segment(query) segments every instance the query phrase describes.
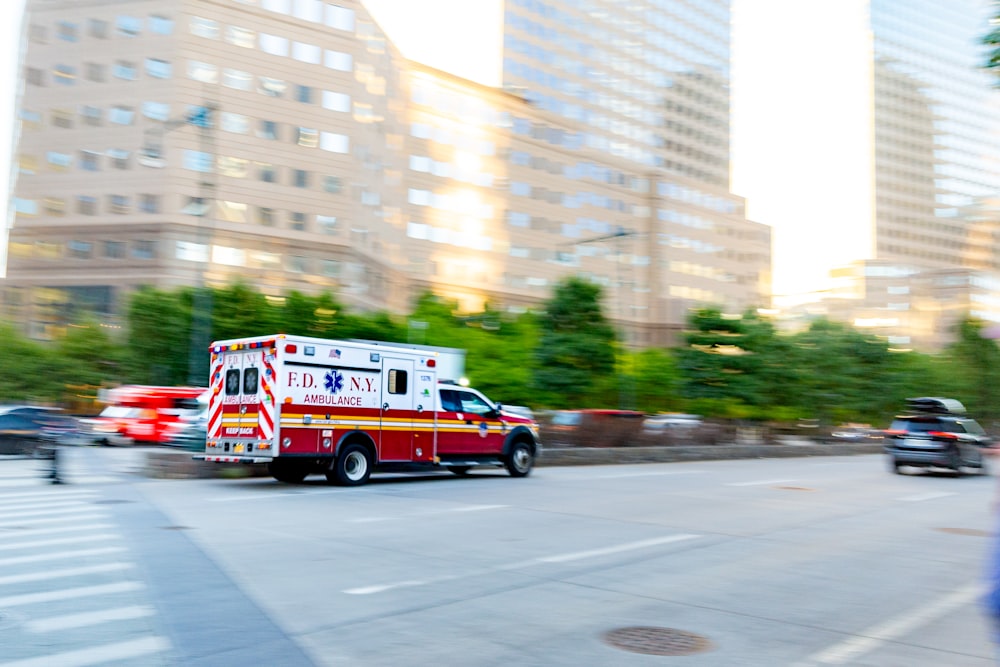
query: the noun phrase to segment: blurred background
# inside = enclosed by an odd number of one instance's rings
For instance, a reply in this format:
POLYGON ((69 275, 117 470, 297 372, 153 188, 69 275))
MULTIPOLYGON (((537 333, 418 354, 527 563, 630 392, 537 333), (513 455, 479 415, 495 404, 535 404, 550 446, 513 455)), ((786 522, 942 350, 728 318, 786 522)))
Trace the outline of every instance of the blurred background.
POLYGON ((360 337, 467 348, 470 380, 496 399, 537 408, 613 408, 759 420, 873 423, 887 420, 906 395, 955 395, 986 422, 997 418, 996 337, 1000 332, 1000 219, 997 206, 1000 109, 990 61, 994 3, 971 0, 732 0, 424 0, 185 0, 27 0, 5 48, 10 175, 0 308, 6 341, 0 357, 11 378, 4 399, 65 405, 80 413, 99 411, 98 390, 127 382, 204 386, 210 340, 280 331, 331 337, 360 337))

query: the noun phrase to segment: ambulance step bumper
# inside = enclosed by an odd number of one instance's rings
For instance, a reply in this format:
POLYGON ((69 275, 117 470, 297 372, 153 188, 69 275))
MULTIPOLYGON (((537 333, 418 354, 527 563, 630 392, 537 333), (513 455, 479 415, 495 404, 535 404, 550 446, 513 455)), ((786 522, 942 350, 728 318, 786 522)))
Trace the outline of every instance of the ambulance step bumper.
POLYGON ((230 463, 243 463, 247 464, 264 463, 268 463, 272 461, 273 457, 235 456, 220 456, 199 454, 192 457, 195 460, 201 460, 209 462, 230 463))

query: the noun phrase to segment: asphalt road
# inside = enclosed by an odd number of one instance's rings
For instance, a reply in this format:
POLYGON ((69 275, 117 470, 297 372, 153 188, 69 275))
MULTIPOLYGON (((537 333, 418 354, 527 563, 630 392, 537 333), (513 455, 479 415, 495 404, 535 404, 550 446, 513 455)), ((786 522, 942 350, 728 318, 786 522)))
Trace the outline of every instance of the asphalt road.
POLYGON ((995 478, 939 474, 891 475, 880 456, 758 460, 612 466, 538 468, 528 479, 513 479, 500 472, 468 475, 377 476, 365 487, 344 490, 315 477, 300 486, 282 485, 267 479, 150 480, 134 475, 141 451, 72 449, 63 466, 67 485, 49 485, 39 461, 0 461, 0 667, 66 665, 315 665, 319 666, 518 665, 853 666, 959 667, 997 664, 979 604, 984 560, 993 541, 995 478))

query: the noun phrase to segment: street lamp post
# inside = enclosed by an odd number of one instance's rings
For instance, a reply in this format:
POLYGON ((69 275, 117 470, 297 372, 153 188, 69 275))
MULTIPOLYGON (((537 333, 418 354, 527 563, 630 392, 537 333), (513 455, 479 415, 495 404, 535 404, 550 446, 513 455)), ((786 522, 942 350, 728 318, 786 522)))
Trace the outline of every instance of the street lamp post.
POLYGON ((163 137, 170 132, 189 125, 199 128, 199 142, 202 154, 207 156, 204 175, 198 183, 197 210, 187 211, 198 217, 197 234, 198 246, 203 247, 202 261, 192 296, 191 317, 191 339, 188 360, 188 383, 192 385, 204 384, 207 373, 207 350, 211 340, 212 295, 205 278, 211 262, 211 238, 210 227, 212 223, 215 197, 213 132, 217 105, 213 102, 206 102, 182 117, 165 121, 160 127, 146 133, 145 142, 139 161, 146 166, 161 168, 165 165, 163 137))

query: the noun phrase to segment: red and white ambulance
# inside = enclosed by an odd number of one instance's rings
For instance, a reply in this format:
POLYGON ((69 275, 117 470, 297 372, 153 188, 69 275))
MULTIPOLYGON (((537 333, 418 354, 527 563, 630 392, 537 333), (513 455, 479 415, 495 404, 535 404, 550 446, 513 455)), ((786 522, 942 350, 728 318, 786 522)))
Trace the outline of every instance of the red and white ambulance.
POLYGON ((365 484, 372 472, 440 468, 462 475, 475 466, 504 466, 514 478, 528 475, 541 449, 536 422, 508 412, 481 393, 439 377, 438 370, 451 364, 446 348, 412 347, 401 344, 331 340, 279 334, 214 342, 211 347, 210 396, 206 453, 195 458, 217 462, 267 463, 270 473, 281 482, 298 483, 311 473, 324 473, 329 481, 344 485, 365 484))

